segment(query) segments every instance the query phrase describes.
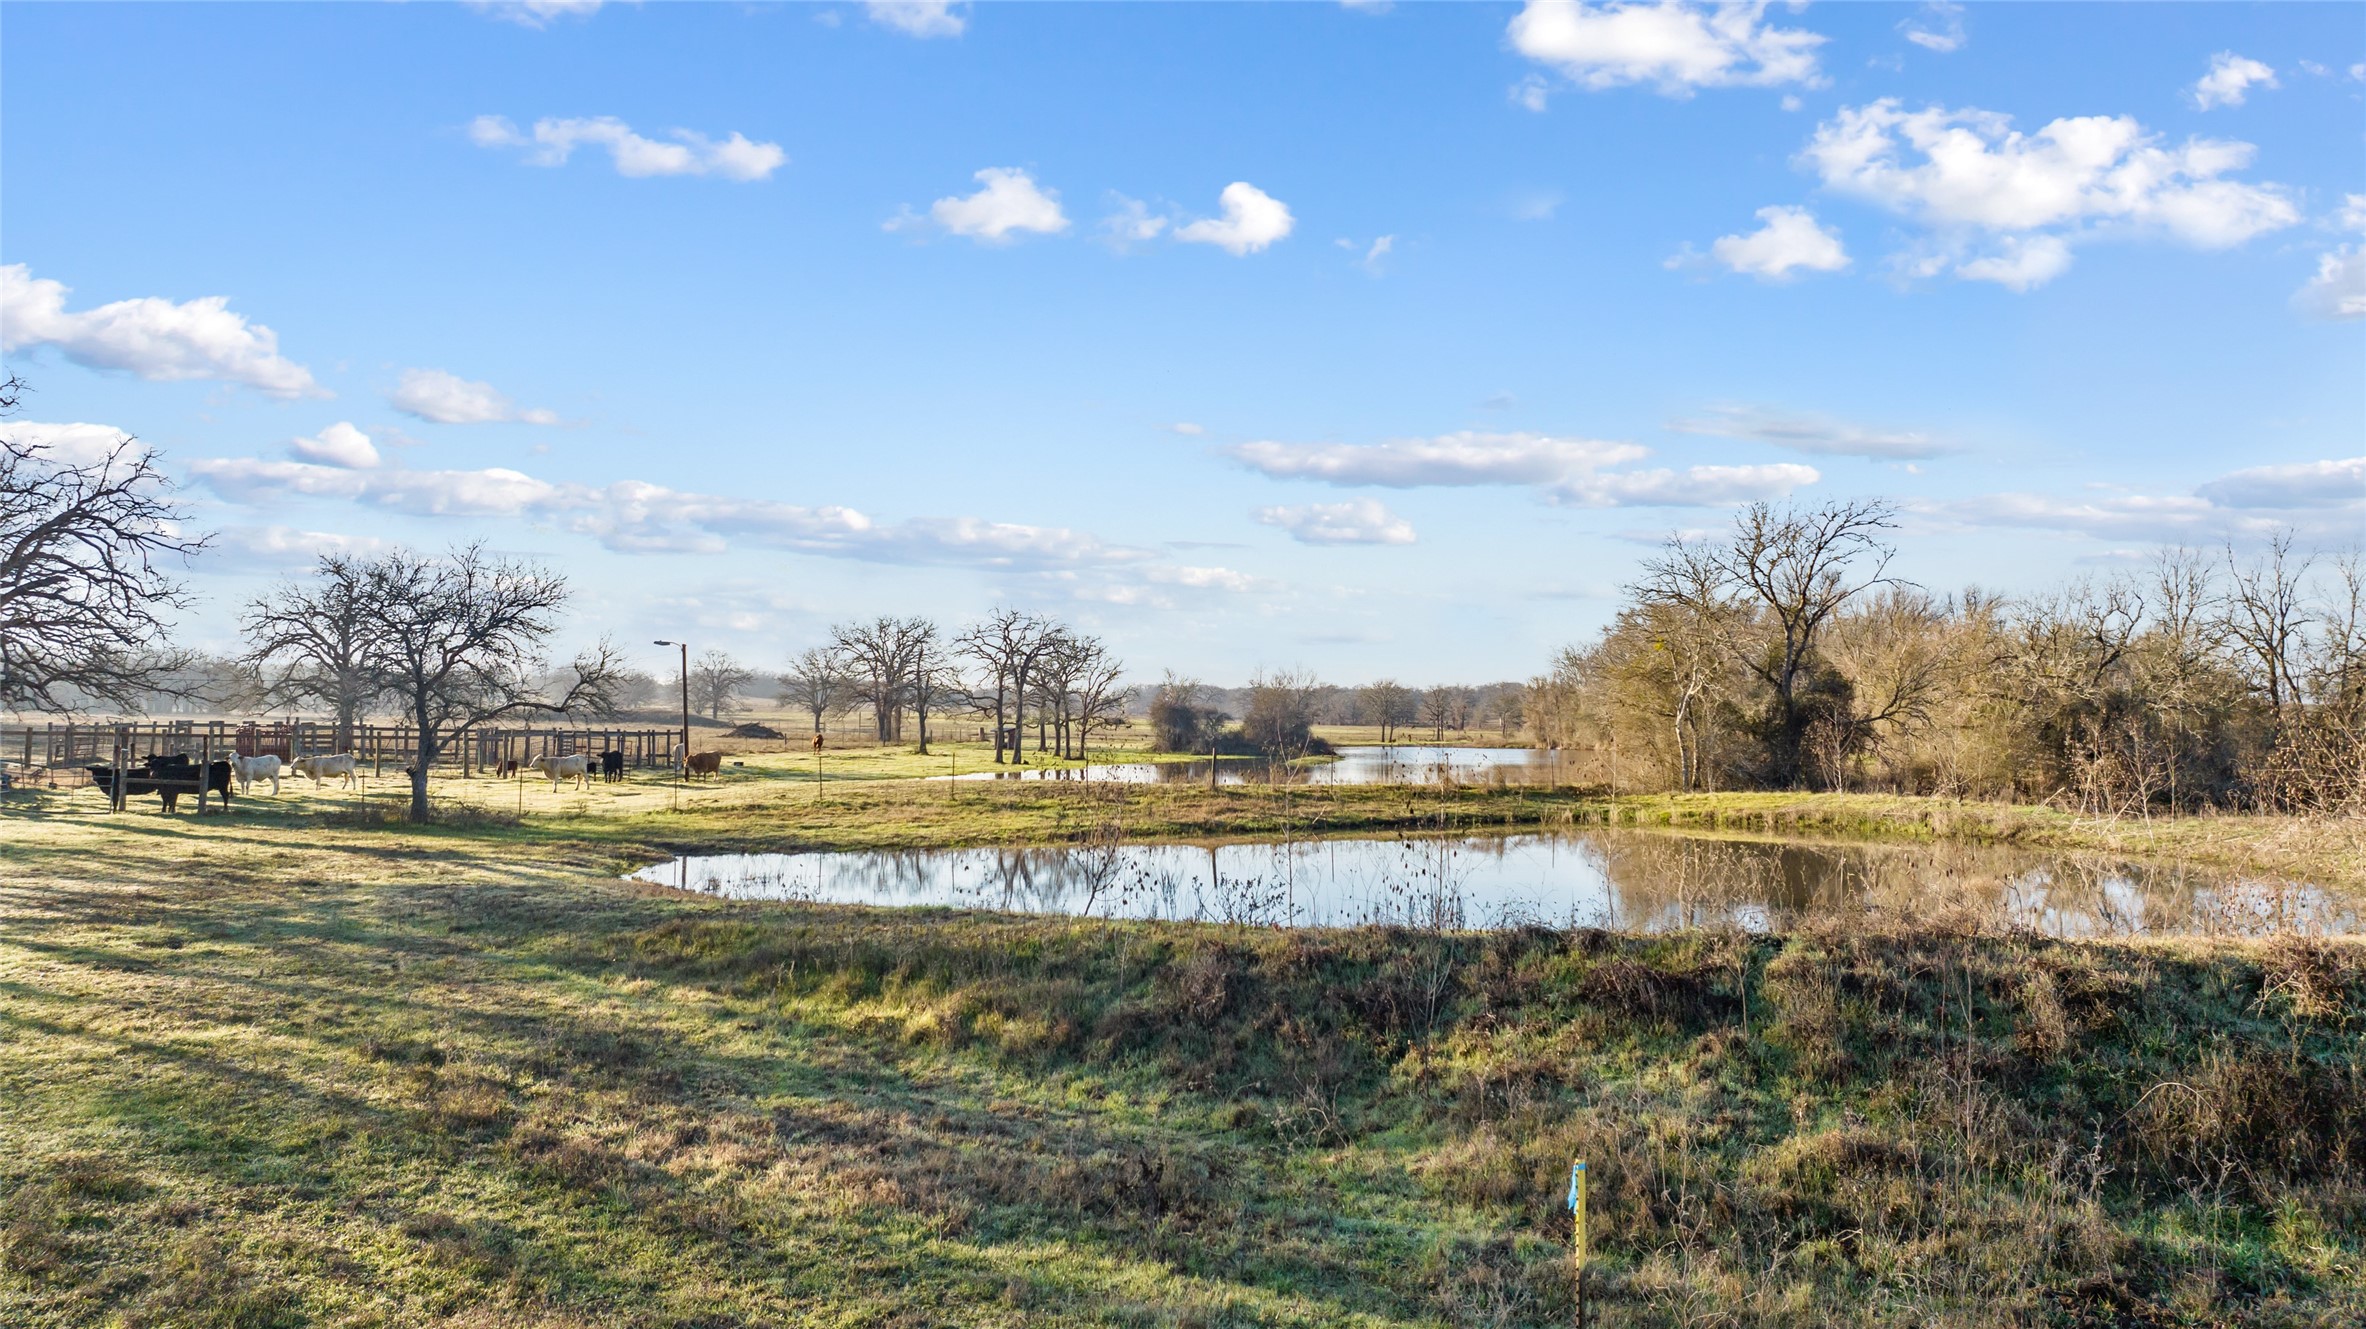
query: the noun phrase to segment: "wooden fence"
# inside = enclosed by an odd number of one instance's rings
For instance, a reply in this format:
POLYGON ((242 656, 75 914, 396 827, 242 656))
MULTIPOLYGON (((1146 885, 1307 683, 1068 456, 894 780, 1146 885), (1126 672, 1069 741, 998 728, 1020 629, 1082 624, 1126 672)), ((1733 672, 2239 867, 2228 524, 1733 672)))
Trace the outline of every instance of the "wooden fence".
MULTIPOLYGON (((191 758, 274 755, 286 760, 313 755, 351 753, 379 776, 415 764, 418 732, 410 726, 358 724, 341 733, 334 723, 306 721, 242 722, 218 721, 64 722, 0 727, 0 768, 11 780, 54 785, 88 783, 88 765, 137 764, 149 756, 183 755, 191 758)), ((540 757, 622 752, 628 768, 667 768, 679 729, 592 727, 495 727, 471 731, 458 742, 446 741, 436 763, 437 770, 457 770, 462 776, 497 772, 505 761, 528 762, 540 757)))

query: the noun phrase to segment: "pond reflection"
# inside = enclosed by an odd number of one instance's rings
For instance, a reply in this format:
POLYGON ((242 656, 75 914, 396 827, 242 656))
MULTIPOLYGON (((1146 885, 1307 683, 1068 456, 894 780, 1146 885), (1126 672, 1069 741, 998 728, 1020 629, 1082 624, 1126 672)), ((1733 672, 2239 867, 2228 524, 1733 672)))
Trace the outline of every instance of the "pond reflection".
POLYGON ((2360 927, 2355 899, 2307 884, 2249 878, 2212 869, 1968 846, 1909 846, 1718 839, 1660 832, 1598 830, 1558 834, 1375 838, 1208 844, 1092 844, 1075 846, 686 857, 633 874, 631 879, 735 898, 891 906, 928 906, 1282 926, 1398 925, 1456 929, 1536 925, 1657 931, 1702 926, 1784 929, 1817 919, 1981 927, 2024 927, 2055 935, 2347 933, 2360 927))

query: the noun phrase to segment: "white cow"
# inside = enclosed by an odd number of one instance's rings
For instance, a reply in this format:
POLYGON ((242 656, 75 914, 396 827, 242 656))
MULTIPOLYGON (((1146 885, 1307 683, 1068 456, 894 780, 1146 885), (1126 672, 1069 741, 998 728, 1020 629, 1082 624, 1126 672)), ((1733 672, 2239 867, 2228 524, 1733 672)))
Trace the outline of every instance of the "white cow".
POLYGON ((269 779, 275 797, 280 791, 281 760, 277 755, 266 754, 248 757, 233 754, 230 759, 242 794, 251 794, 251 783, 258 779, 269 779))
POLYGON ((676 742, 671 746, 669 754, 669 767, 678 774, 683 772, 688 750, 684 743, 676 742))
POLYGON ((573 779, 581 786, 587 788, 589 776, 596 758, 582 754, 567 756, 546 756, 537 760, 537 766, 551 782, 555 790, 566 780, 573 779))
POLYGON ((356 758, 351 753, 300 757, 292 762, 293 773, 310 777, 318 787, 326 777, 342 776, 347 788, 354 787, 358 774, 356 758))

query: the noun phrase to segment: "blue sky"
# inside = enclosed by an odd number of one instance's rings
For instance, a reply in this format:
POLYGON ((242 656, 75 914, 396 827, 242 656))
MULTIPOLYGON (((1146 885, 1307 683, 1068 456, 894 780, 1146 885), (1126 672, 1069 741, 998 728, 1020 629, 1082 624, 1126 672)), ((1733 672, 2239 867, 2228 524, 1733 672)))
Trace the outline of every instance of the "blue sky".
POLYGON ((570 636, 688 636, 772 666, 850 616, 1036 607, 1105 634, 1142 676, 1168 666, 1231 682, 1264 665, 1421 682, 1525 676, 1606 619, 1636 562, 1665 531, 1720 527, 1738 501, 1888 495, 1904 507, 1902 568, 1932 588, 2036 589, 2167 542, 2248 542, 2283 524, 2326 546, 2358 542, 2366 521, 2366 20, 2358 5, 1728 6, 1164 4, 466 5, 0 6, 0 339, 36 392, 16 427, 80 448, 123 429, 159 449, 220 546, 195 570, 191 641, 231 646, 235 605, 321 548, 482 539, 568 570, 582 594, 570 636))

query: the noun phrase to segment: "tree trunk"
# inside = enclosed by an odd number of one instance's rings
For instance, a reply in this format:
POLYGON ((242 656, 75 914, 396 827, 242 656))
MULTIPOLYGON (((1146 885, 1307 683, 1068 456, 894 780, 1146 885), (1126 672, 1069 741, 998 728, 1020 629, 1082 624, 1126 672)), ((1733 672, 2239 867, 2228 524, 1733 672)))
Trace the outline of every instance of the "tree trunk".
POLYGON ((426 824, 430 818, 428 794, 428 774, 438 749, 438 742, 427 714, 421 711, 415 714, 418 738, 411 777, 412 793, 407 819, 415 824, 426 824))

